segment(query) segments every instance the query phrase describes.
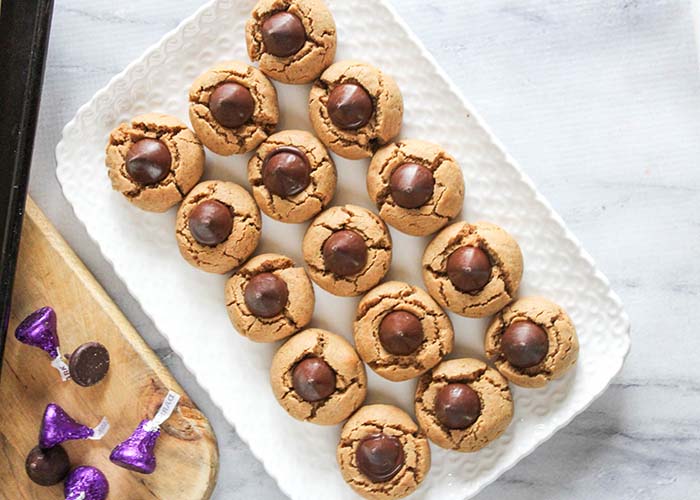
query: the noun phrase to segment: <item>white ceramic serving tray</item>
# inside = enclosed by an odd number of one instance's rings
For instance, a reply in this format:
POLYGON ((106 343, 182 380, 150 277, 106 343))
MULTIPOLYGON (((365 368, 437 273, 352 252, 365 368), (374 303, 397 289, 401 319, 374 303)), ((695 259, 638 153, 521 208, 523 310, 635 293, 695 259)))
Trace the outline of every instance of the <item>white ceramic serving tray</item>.
MULTIPOLYGON (((223 288, 226 277, 207 274, 190 267, 179 255, 174 235, 175 209, 161 215, 140 211, 111 189, 104 164, 104 148, 111 128, 139 113, 156 111, 174 114, 187 122, 187 90, 193 79, 216 61, 228 59, 247 60, 243 28, 255 0, 217 0, 206 5, 119 74, 86 105, 66 127, 57 149, 58 177, 73 209, 114 269, 187 366, 285 493, 296 500, 356 498, 343 481, 334 458, 340 427, 321 427, 293 420, 276 403, 268 382, 268 367, 277 345, 252 344, 234 331, 226 316, 223 288)), ((537 391, 513 387, 516 417, 505 435, 478 453, 462 454, 432 446, 432 470, 413 498, 441 500, 464 499, 475 494, 560 429, 598 397, 620 369, 629 347, 629 322, 619 300, 588 255, 455 88, 389 6, 380 0, 327 0, 338 26, 338 60, 353 58, 367 60, 395 78, 405 97, 403 136, 441 143, 462 165, 468 189, 462 219, 494 221, 513 234, 523 249, 526 267, 520 295, 540 294, 562 305, 570 313, 580 335, 581 349, 578 365, 565 378, 537 391)), ((317 288, 314 325, 350 337, 356 299, 335 297, 317 288)), ((393 230, 394 258, 389 277, 421 286, 420 259, 428 239, 410 237, 393 230)), ((301 262, 301 240, 307 224, 287 225, 264 217, 260 252, 282 252, 301 262)), ((354 203, 373 209, 365 188, 366 161, 336 159, 340 182, 334 204, 354 203)), ((311 129, 307 116, 308 87, 277 84, 282 117, 280 128, 311 129)), ((411 412, 415 381, 392 383, 369 372, 369 403, 392 403, 411 412)), ((487 320, 472 320, 451 315, 456 333, 456 348, 450 357, 483 357, 482 336, 487 320)), ((207 152, 206 178, 231 180, 246 186, 246 155, 224 158, 207 152)))

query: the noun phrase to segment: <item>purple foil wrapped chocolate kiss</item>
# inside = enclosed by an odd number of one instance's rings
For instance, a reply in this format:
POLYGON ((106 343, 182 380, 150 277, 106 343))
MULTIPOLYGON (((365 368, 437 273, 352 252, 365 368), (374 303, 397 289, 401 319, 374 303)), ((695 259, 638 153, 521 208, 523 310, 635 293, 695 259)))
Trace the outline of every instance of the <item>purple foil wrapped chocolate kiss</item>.
POLYGON ((69 369, 60 352, 58 335, 57 334, 57 319, 54 310, 50 307, 44 307, 35 311, 25 318, 17 327, 15 331, 15 335, 16 339, 25 344, 30 346, 37 347, 48 353, 51 358, 51 365, 58 370, 63 381, 70 379, 69 369))
POLYGON ((109 492, 109 484, 105 476, 99 469, 89 466, 79 466, 70 472, 65 481, 64 488, 65 500, 106 500, 109 492))
POLYGON ((101 439, 109 429, 109 424, 106 418, 103 418, 97 426, 92 428, 77 422, 64 411, 61 407, 54 403, 49 403, 46 408, 43 417, 39 435, 39 446, 44 449, 50 448, 68 440, 86 439, 95 440, 101 439))
POLYGON ((157 439, 160 434, 160 425, 169 418, 177 405, 180 397, 176 392, 169 391, 157 413, 152 420, 146 419, 141 421, 130 437, 115 447, 110 454, 110 460, 117 465, 132 471, 145 474, 151 474, 156 469, 156 459, 154 451, 157 439))

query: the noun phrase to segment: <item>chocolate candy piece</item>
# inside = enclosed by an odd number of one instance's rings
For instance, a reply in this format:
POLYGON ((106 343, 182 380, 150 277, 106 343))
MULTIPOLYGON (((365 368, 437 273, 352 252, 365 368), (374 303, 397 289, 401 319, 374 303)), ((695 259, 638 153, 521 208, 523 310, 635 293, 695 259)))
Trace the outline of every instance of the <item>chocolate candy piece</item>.
POLYGON ((58 332, 56 320, 56 312, 48 306, 38 309, 22 320, 15 330, 15 338, 24 344, 41 349, 51 356, 51 365, 61 374, 61 378, 64 382, 70 378, 68 367, 61 354, 60 343, 58 340, 58 332))
POLYGON ((42 349, 53 359, 60 356, 59 348, 60 344, 57 332, 57 320, 55 312, 52 308, 47 306, 39 309, 33 312, 24 319, 17 327, 15 331, 15 337, 24 344, 42 349))
POLYGON ((328 270, 339 276, 350 276, 358 273, 364 268, 367 262, 367 256, 368 250, 364 238, 356 232, 351 230, 340 230, 333 233, 324 243, 322 250, 325 265, 328 270))
POLYGON ((65 482, 64 489, 65 500, 106 500, 109 493, 109 484, 103 473, 97 468, 90 466, 80 466, 71 471, 65 482))
POLYGON ((209 97, 209 108, 216 121, 226 128, 237 128, 244 124, 252 117, 255 107, 255 102, 250 91, 245 87, 237 83, 229 82, 218 85, 209 97))
POLYGON ((66 476, 70 468, 70 463, 69 458, 64 448, 59 445, 54 447, 44 450, 37 446, 30 451, 25 462, 25 469, 27 474, 32 481, 43 486, 50 486, 61 482, 66 476))
POLYGON ((413 163, 406 163, 395 169, 390 178, 390 188, 392 197, 399 206, 410 209, 417 208, 425 204, 432 196, 435 182, 432 172, 424 166, 413 163))
POLYGON ((217 200, 210 199, 201 202, 190 212, 188 224, 189 230, 196 241, 203 245, 210 246, 215 246, 226 240, 229 236, 232 230, 233 218, 230 208, 223 203, 217 200))
POLYGON ((477 247, 465 246, 454 251, 447 259, 447 273, 450 280, 456 288, 464 292, 472 292, 480 290, 489 282, 491 274, 491 263, 487 254, 481 249, 477 247))
POLYGON ((335 391, 336 377, 334 370, 322 359, 318 357, 313 356, 305 358, 294 367, 292 375, 293 387, 296 393, 305 400, 309 402, 316 402, 327 398, 335 391))
POLYGON ((144 474, 151 474, 156 469, 156 461, 154 450, 157 440, 160 434, 159 428, 153 429, 148 429, 149 420, 146 419, 141 421, 137 427, 129 437, 114 448, 110 454, 110 460, 121 467, 132 471, 144 474))
POLYGON ((287 146, 282 147, 278 147, 267 155, 263 162, 262 174, 263 182, 270 192, 284 198, 295 195, 303 191, 310 184, 310 173, 311 169, 307 156, 300 150, 295 147, 287 146))
POLYGON ((481 412, 481 403, 478 395, 469 385, 462 383, 450 383, 440 389, 436 397, 435 404, 435 413, 439 421, 446 427, 450 429, 465 429, 472 425, 478 418, 481 412))
POLYGON ((404 464, 405 457, 403 447, 400 441, 397 437, 388 435, 383 433, 377 433, 364 438, 360 442, 356 450, 356 460, 359 470, 368 478, 374 482, 384 482, 388 481, 398 473, 404 464))
POLYGON ((416 351, 421 344, 424 338, 423 329, 420 320, 412 313, 405 311, 393 311, 385 316, 380 323, 379 332, 379 340, 385 350, 394 355, 408 355, 416 351))
POLYGON ((55 312, 52 308, 47 306, 39 309, 33 312, 24 319, 17 327, 15 331, 15 335, 16 339, 25 344, 30 346, 37 347, 45 351, 52 359, 51 366, 58 370, 63 381, 70 379, 69 369, 62 356, 60 350, 60 345, 57 333, 57 318, 55 312))
POLYGON ((529 320, 517 321, 508 326, 502 337, 501 344, 501 348, 506 358, 510 364, 520 368, 526 368, 534 366, 540 363, 545 357, 548 351, 549 346, 549 342, 547 334, 540 326, 529 320))
POLYGON ((142 185, 153 185, 165 179, 170 171, 172 161, 170 152, 166 145, 160 140, 146 138, 138 141, 131 145, 127 153, 125 160, 127 173, 136 182, 142 185))
POLYGON ((71 355, 69 361, 69 367, 72 380, 84 387, 92 386, 102 380, 108 372, 110 361, 108 350, 101 344, 96 342, 88 342, 78 347, 71 355))
POLYGON ((49 403, 46 408, 42 420, 39 436, 39 446, 44 449, 48 449, 68 440, 87 439, 98 440, 102 438, 109 428, 109 424, 105 417, 95 428, 91 428, 76 421, 65 412, 61 407, 54 403, 49 403))
POLYGON ((373 113, 373 103, 371 98, 367 91, 360 85, 347 83, 336 86, 330 93, 327 102, 327 109, 331 120, 338 128, 350 130, 355 130, 360 128, 368 123, 373 113))
POLYGON ((263 21, 261 28, 261 32, 265 51, 270 54, 279 57, 288 57, 298 52, 304 45, 306 41, 306 31, 300 19, 289 12, 284 11, 273 14, 263 21))
POLYGON ((117 445, 110 454, 110 461, 119 466, 132 471, 144 474, 150 474, 156 470, 156 458, 154 450, 160 433, 160 427, 171 415, 176 408, 180 398, 179 394, 169 390, 153 419, 144 419, 127 439, 117 445))
POLYGON ((286 306, 289 294, 287 285, 284 280, 271 273, 261 273, 252 277, 245 288, 244 295, 245 304, 248 308, 255 316, 263 318, 270 318, 276 316, 282 312, 286 306))

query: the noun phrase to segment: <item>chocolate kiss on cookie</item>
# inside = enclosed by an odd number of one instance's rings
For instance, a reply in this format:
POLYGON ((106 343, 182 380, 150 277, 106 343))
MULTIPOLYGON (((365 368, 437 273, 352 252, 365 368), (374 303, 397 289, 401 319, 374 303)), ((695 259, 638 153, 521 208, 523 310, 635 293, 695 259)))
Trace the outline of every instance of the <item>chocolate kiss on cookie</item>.
POLYGON ((366 125, 370 120, 372 116, 374 107, 370 95, 362 86, 350 83, 337 85, 330 93, 328 98, 327 107, 329 116, 332 122, 339 128, 347 130, 356 130, 366 125))
POLYGON ((245 303, 249 310, 258 317, 265 318, 270 318, 278 315, 283 311, 287 303, 289 295, 288 288, 284 280, 271 273, 260 273, 251 278, 245 289, 244 296, 245 303))
POLYGON ((349 230, 341 230, 332 234, 326 241, 323 246, 323 255, 326 266, 328 270, 340 276, 350 276, 356 274, 362 270, 366 264, 367 260, 367 246, 363 237, 355 231, 349 230))
POLYGON ((306 41, 306 32, 300 19, 296 16, 283 10, 268 17, 261 25, 261 32, 265 51, 277 57, 288 57, 298 52, 304 45, 306 41))

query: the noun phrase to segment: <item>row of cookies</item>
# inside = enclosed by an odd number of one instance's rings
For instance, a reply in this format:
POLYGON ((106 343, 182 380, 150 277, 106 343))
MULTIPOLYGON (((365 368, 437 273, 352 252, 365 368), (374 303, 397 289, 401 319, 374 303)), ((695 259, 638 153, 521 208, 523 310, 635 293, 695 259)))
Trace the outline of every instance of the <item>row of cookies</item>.
MULTIPOLYGON (((313 292, 300 268, 288 267, 273 275, 263 265, 257 274, 245 277, 249 269, 235 275, 227 282, 226 289, 229 315, 237 330, 252 339, 269 341, 296 333, 277 352, 271 371, 274 391, 283 406, 296 418, 322 424, 336 424, 348 417, 356 407, 341 410, 330 417, 322 414, 292 411, 284 403, 286 397, 309 402, 324 401, 336 390, 346 392, 347 384, 336 384, 332 373, 343 373, 343 379, 357 384, 363 400, 366 387, 363 362, 379 375, 391 381, 402 381, 423 376, 442 362, 444 357, 452 352, 454 333, 450 319, 421 288, 395 281, 384 283, 369 292, 358 305, 354 325, 354 347, 340 336, 316 329, 305 329, 313 313, 313 292), (306 372, 302 362, 308 356, 319 357, 327 363, 323 368, 315 361, 312 368, 325 374, 309 378, 324 389, 315 388, 315 397, 307 398, 303 392, 291 392, 296 383, 296 369, 306 372), (328 350, 349 365, 345 369, 340 369, 324 357, 328 350), (298 294, 298 298, 291 301, 290 288, 298 294)), ((577 361, 578 343, 573 323, 564 310, 555 304, 540 297, 527 297, 515 301, 493 318, 484 335, 484 349, 503 379, 524 387, 541 387, 564 374, 577 361)), ((289 259, 280 255, 266 254, 250 260, 257 265, 275 261, 292 265, 289 259)))
MULTIPOLYGON (((214 66, 197 78, 190 89, 189 115, 194 132, 174 116, 154 113, 138 116, 120 125, 110 133, 106 161, 113 187, 139 208, 149 211, 162 212, 179 203, 201 179, 204 165, 204 146, 221 155, 243 154, 256 149, 248 164, 248 177, 256 199, 263 211, 272 218, 291 223, 303 222, 317 214, 330 203, 336 188, 335 166, 324 145, 337 153, 345 148, 362 147, 371 155, 371 148, 383 144, 398 133, 403 110, 393 107, 389 110, 374 109, 373 100, 381 96, 369 98, 369 120, 382 121, 382 125, 364 124, 373 130, 344 129, 355 115, 353 96, 348 97, 347 87, 354 84, 340 84, 320 101, 312 87, 308 109, 312 116, 324 116, 326 121, 314 121, 319 139, 306 131, 292 130, 273 133, 279 120, 277 97, 273 84, 258 70, 240 61, 228 61, 214 66), (396 114, 391 130, 385 131, 384 121, 392 109, 396 114), (345 130, 342 142, 334 134, 345 130), (336 94, 342 86, 347 90, 336 94)), ((367 64, 345 61, 333 65, 327 72, 355 69, 363 73, 380 75, 380 71, 367 64)), ((401 105, 401 96, 397 89, 395 99, 401 105)), ((371 193, 375 183, 367 183, 371 193)), ((376 77, 387 82, 388 76, 376 77)))
POLYGON ((435 248, 448 235, 463 230, 467 235, 486 234, 484 228, 516 246, 504 248, 520 255, 514 240, 508 240, 503 230, 489 224, 456 223, 442 231, 426 248, 424 255, 424 277, 429 294, 417 287, 398 282, 380 283, 389 268, 392 254, 391 239, 380 219, 370 212, 355 206, 347 205, 326 210, 309 226, 303 244, 308 273, 287 257, 273 254, 258 255, 244 265, 226 282, 226 301, 229 315, 237 331, 254 341, 272 342, 292 335, 310 323, 314 306, 314 294, 309 277, 321 287, 337 295, 357 295, 369 291, 358 304, 354 330, 356 347, 363 360, 382 377, 396 381, 414 378, 437 364, 452 348, 454 333, 449 319, 440 305, 466 316, 481 317, 496 314, 486 336, 485 353, 505 376, 519 385, 539 387, 560 376, 576 361, 578 350, 577 338, 573 324, 564 310, 543 298, 526 298, 511 302, 519 284, 523 260, 507 261, 507 254, 492 235, 483 242, 463 241, 453 236, 453 248, 443 253, 442 264, 437 263, 435 248), (487 262, 498 262, 501 267, 481 266, 463 255, 474 252, 487 262))

